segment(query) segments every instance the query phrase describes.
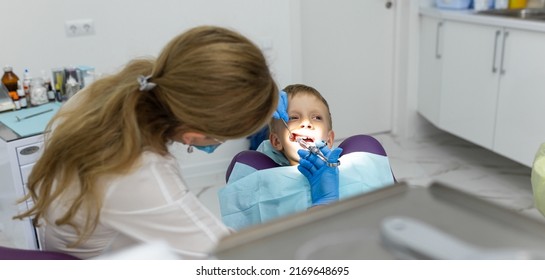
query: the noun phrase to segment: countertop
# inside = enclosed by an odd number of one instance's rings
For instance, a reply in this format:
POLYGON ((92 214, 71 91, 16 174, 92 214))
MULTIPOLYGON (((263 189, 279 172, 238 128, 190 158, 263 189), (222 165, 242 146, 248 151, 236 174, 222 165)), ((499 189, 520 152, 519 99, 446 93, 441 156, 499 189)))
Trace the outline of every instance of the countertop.
POLYGON ((63 103, 53 102, 30 108, 7 112, 0 113, 0 138, 5 141, 8 142, 35 135, 41 134, 45 129, 48 122, 59 109, 63 103), (46 113, 38 115, 34 117, 18 121, 16 117, 22 118, 38 113, 42 112, 52 110, 46 113))
POLYGON ((545 32, 545 21, 539 21, 518 19, 499 16, 494 16, 477 14, 475 10, 451 10, 439 9, 431 7, 421 7, 419 11, 421 16, 422 15, 442 19, 488 25, 505 27, 532 31, 545 32))

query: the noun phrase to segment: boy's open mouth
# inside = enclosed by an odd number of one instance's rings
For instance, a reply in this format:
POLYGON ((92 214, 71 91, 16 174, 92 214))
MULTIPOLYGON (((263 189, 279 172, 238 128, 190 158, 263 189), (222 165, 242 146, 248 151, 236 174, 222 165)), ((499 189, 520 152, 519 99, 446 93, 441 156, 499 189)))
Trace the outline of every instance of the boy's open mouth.
POLYGON ((292 142, 296 142, 297 139, 301 139, 308 143, 314 143, 314 138, 309 136, 303 135, 292 133, 289 140, 292 142))

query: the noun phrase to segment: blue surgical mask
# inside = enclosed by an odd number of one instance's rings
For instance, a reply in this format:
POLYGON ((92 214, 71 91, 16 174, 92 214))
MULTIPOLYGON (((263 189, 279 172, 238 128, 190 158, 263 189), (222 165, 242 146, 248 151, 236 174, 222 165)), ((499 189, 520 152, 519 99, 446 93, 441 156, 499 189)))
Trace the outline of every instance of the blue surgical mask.
POLYGON ((213 153, 216 149, 216 148, 220 146, 221 142, 220 144, 216 144, 203 146, 193 146, 197 149, 205 152, 211 154, 209 153, 213 153))
POLYGON ((193 151, 193 147, 194 147, 199 150, 203 151, 210 154, 211 153, 213 153, 216 149, 217 147, 221 145, 221 142, 220 144, 216 144, 203 146, 197 146, 192 145, 188 146, 187 151, 188 153, 192 153, 193 151))

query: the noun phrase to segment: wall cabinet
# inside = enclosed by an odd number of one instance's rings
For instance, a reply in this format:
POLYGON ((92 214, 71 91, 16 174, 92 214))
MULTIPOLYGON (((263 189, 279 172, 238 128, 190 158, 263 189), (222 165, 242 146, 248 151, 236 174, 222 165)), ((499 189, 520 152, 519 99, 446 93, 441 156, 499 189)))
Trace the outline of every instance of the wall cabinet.
POLYGON ((545 112, 541 111, 540 106, 545 103, 545 83, 542 78, 545 71, 545 33, 504 27, 424 17, 420 21, 420 66, 418 111, 438 127, 528 166, 532 165, 534 155, 541 143, 545 141, 545 130, 539 128, 539 122, 545 118, 545 112))

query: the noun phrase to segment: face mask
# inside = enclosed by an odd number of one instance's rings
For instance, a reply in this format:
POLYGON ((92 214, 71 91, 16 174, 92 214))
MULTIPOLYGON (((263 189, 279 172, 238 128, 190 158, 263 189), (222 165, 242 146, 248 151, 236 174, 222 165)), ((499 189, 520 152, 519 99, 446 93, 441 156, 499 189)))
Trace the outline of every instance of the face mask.
POLYGON ((192 148, 194 147, 199 150, 203 151, 210 154, 211 153, 213 153, 216 149, 216 148, 220 146, 221 142, 220 144, 216 144, 204 146, 190 146, 188 147, 188 151, 190 154, 193 150, 192 148))

